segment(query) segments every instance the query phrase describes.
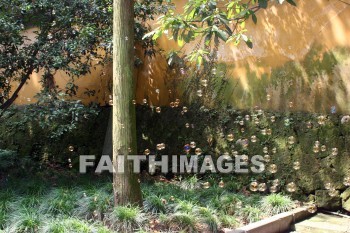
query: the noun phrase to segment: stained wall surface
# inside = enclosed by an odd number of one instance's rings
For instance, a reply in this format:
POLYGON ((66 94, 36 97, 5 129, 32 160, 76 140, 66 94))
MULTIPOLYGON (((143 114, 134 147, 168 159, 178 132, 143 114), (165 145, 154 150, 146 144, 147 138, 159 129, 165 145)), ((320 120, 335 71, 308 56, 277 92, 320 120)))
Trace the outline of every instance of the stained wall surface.
MULTIPOLYGON (((236 47, 230 44, 221 44, 219 48, 219 68, 225 71, 229 79, 227 91, 223 94, 228 102, 239 108, 249 108, 258 105, 264 108, 282 111, 289 109, 314 112, 329 112, 331 107, 335 106, 339 112, 350 112, 350 13, 350 5, 338 0, 296 0, 297 8, 287 4, 280 5, 271 4, 268 9, 257 12, 258 21, 256 25, 250 21, 246 24, 248 36, 252 38, 254 46, 251 50, 243 43, 236 47), (267 102, 267 94, 272 98, 267 102)), ((144 59, 143 65, 136 71, 137 81, 136 99, 139 103, 146 97, 152 105, 166 105, 175 98, 182 98, 174 94, 176 88, 173 84, 173 79, 184 79, 187 75, 173 74, 167 67, 165 57, 161 55, 152 58, 140 56, 144 59)), ((92 70, 91 74, 81 78, 77 82, 79 89, 78 97, 86 102, 96 101, 102 104, 106 103, 110 94, 109 85, 111 77, 111 66, 103 69, 92 70), (86 88, 99 91, 95 97, 88 97, 83 94, 86 88)), ((31 79, 21 92, 17 104, 23 104, 28 102, 28 97, 35 101, 32 97, 40 88, 40 74, 33 74, 31 79)), ((163 36, 159 41, 160 46, 166 51, 177 48, 176 44, 163 36)), ((63 73, 58 73, 55 78, 58 85, 63 86, 68 79, 63 73)), ((182 11, 185 0, 175 0, 177 11, 182 11)), ((184 51, 189 52, 194 48, 194 43, 185 46, 184 51)))

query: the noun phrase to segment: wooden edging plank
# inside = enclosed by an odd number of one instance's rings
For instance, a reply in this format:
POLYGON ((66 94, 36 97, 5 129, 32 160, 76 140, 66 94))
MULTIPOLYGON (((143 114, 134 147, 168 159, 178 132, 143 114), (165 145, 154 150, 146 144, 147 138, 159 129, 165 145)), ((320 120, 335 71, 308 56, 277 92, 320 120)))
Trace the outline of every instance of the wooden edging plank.
POLYGON ((279 214, 257 222, 250 224, 234 230, 227 229, 224 233, 283 233, 289 230, 293 224, 299 221, 303 220, 314 214, 309 213, 306 208, 298 208, 291 211, 279 214))

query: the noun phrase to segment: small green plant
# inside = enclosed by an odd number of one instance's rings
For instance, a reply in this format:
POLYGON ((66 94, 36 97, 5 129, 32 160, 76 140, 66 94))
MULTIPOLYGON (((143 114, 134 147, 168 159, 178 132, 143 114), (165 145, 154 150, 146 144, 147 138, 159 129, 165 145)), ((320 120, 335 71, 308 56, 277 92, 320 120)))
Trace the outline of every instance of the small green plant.
POLYGON ((281 195, 282 194, 272 194, 265 197, 261 200, 261 209, 266 213, 271 216, 274 215, 291 210, 292 209, 296 206, 295 205, 293 201, 290 197, 281 195))
POLYGON ((144 208, 146 212, 157 213, 165 213, 167 209, 167 200, 159 196, 153 195, 151 195, 146 198, 143 204, 144 208))
POLYGON ((103 220, 104 216, 107 211, 112 205, 113 201, 113 197, 110 193, 106 193, 106 192, 100 189, 97 189, 90 192, 81 192, 81 198, 77 201, 78 206, 74 211, 77 216, 81 216, 89 219, 93 218, 96 219, 103 220))
POLYGON ((75 218, 67 218, 63 219, 57 218, 56 219, 52 219, 46 222, 45 226, 43 228, 42 232, 45 233, 87 233, 96 232, 96 231, 93 226, 86 222, 75 218))
POLYGON ((6 212, 2 209, 0 207, 0 229, 3 229, 7 220, 7 216, 6 212))
POLYGON ((176 225, 176 227, 182 230, 189 230, 187 231, 192 232, 196 231, 196 223, 198 222, 198 218, 194 214, 190 213, 177 212, 175 213, 170 215, 169 219, 168 220, 169 223, 172 223, 176 225))
POLYGON ((2 210, 6 212, 7 210, 8 212, 10 208, 10 204, 14 196, 14 193, 10 191, 7 190, 7 191, 0 192, 0 210, 2 210))
POLYGON ((193 176, 192 176, 181 181, 180 180, 179 187, 182 189, 187 190, 191 190, 200 188, 199 180, 195 175, 193 176))
POLYGON ((79 199, 79 195, 77 191, 73 189, 61 188, 56 188, 58 189, 54 189, 49 193, 45 197, 45 201, 40 207, 41 211, 47 213, 56 215, 60 214, 67 215, 71 215, 77 205, 77 200, 79 199))
POLYGON ((4 150, 0 149, 0 171, 6 171, 6 169, 10 169, 9 168, 14 166, 17 158, 17 153, 14 151, 8 150, 4 150))
POLYGON ((243 218, 246 222, 250 223, 255 222, 260 220, 262 216, 262 211, 258 208, 257 207, 248 205, 248 206, 243 207, 239 212, 239 216, 243 218))
POLYGON ((230 215, 234 215, 237 211, 238 207, 241 203, 241 201, 239 195, 233 194, 227 194, 222 196, 221 196, 219 200, 220 200, 220 205, 218 208, 226 214, 230 215))
POLYGON ((178 200, 177 203, 176 203, 172 205, 173 211, 174 213, 179 212, 188 213, 192 213, 193 210, 197 207, 196 203, 190 201, 184 200, 178 200))
POLYGON ((219 218, 222 227, 233 228, 237 227, 239 224, 239 222, 236 217, 229 215, 227 215, 223 214, 225 215, 220 215, 219 218))
POLYGON ((41 202, 41 201, 40 197, 34 195, 32 196, 27 196, 19 197, 14 201, 9 204, 11 210, 15 210, 14 211, 19 208, 27 208, 29 209, 38 208, 41 202))
POLYGON ((200 221, 209 226, 210 232, 218 232, 218 230, 221 224, 217 216, 217 214, 215 210, 208 208, 202 207, 198 207, 200 208, 195 209, 194 213, 199 215, 200 221))
POLYGON ((238 192, 242 187, 243 186, 236 181, 227 181, 229 182, 225 182, 225 189, 231 192, 238 192))
POLYGON ((8 226, 9 232, 24 233, 31 233, 38 232, 39 229, 42 223, 42 220, 43 216, 34 209, 21 208, 20 210, 13 212, 9 218, 9 222, 8 226))
POLYGON ((140 228, 143 226, 145 219, 146 221, 146 217, 145 215, 139 207, 135 206, 129 206, 121 206, 115 207, 111 213, 107 215, 107 221, 110 223, 113 228, 119 231, 126 232, 130 232, 136 229, 136 228, 140 228))
POLYGON ((112 233, 112 231, 105 226, 100 225, 96 225, 95 227, 95 231, 93 232, 100 233, 112 233))

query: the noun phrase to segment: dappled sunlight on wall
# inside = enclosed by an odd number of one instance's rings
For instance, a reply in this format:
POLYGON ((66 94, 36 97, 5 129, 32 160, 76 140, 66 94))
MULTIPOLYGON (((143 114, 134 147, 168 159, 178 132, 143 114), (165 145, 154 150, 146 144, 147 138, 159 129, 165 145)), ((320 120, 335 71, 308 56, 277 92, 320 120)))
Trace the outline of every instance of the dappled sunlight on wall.
MULTIPOLYGON (((224 67, 230 79, 228 83, 228 90, 225 97, 228 102, 239 108, 250 108, 258 105, 266 109, 300 111, 315 111, 328 112, 331 106, 336 106, 339 111, 350 112, 349 96, 350 92, 350 70, 348 57, 350 53, 350 6, 338 0, 320 0, 310 1, 296 0, 297 8, 287 4, 280 5, 272 4, 265 10, 260 10, 257 14, 258 22, 256 26, 251 20, 246 23, 247 35, 253 40, 254 46, 251 50, 243 43, 236 47, 231 44, 220 44, 218 56, 220 66, 224 67), (267 101, 267 95, 271 96, 271 100, 267 101)), ((177 98, 181 99, 176 93, 182 93, 174 88, 174 80, 186 78, 188 76, 175 73, 167 66, 167 62, 164 55, 158 54, 154 57, 146 57, 140 52, 139 57, 143 60, 143 64, 136 70, 137 81, 136 92, 137 103, 142 103, 143 99, 147 99, 148 103, 154 106, 165 105, 177 98)), ((104 104, 108 102, 112 72, 110 65, 105 68, 98 68, 88 75, 77 80, 79 87, 77 98, 81 98, 84 102, 95 101, 104 104), (89 97, 83 94, 87 88, 96 90, 96 96, 89 97)), ((33 93, 39 90, 38 82, 40 78, 39 74, 34 74, 26 87, 21 92, 17 103, 24 104, 27 98, 32 98, 33 93)), ((170 40, 163 36, 158 41, 161 48, 167 51, 178 48, 175 42, 170 40)), ((62 72, 55 75, 57 85, 63 87, 68 79, 62 72)), ((178 11, 182 11, 185 0, 174 0, 178 11)), ((194 44, 186 45, 183 51, 188 52, 194 49, 194 44)))

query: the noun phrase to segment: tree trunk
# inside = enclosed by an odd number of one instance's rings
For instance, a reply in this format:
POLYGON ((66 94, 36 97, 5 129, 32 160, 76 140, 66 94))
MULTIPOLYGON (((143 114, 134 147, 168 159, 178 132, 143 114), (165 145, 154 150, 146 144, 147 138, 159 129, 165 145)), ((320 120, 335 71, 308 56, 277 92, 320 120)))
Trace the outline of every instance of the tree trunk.
POLYGON ((113 185, 114 189, 115 205, 137 204, 141 205, 142 201, 140 186, 138 179, 138 175, 134 174, 132 170, 132 163, 126 160, 126 155, 131 154, 136 154, 136 118, 135 107, 132 102, 134 95, 134 84, 135 82, 133 73, 134 67, 134 13, 133 0, 114 0, 113 7, 114 12, 113 37, 113 162, 115 169, 113 185), (124 171, 122 174, 118 168, 118 155, 124 155, 124 171))

